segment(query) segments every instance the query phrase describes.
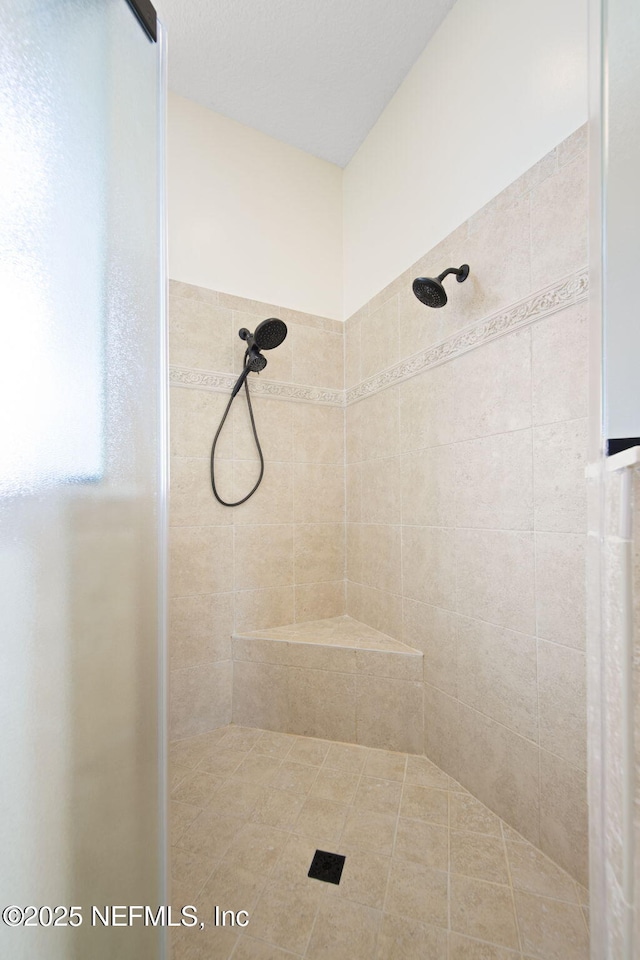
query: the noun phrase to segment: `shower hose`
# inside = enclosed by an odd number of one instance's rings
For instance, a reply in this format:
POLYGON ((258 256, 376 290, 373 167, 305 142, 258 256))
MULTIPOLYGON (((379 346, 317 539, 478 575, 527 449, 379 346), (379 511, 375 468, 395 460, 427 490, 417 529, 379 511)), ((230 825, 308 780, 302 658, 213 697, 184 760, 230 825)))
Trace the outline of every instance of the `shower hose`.
MULTIPOLYGON (((218 502, 222 505, 232 507, 240 505, 248 500, 257 490, 262 480, 264 472, 264 459, 259 440, 253 412, 248 383, 248 376, 243 379, 251 425, 260 462, 260 469, 258 478, 254 486, 246 496, 236 502, 230 502, 222 499, 217 490, 215 480, 215 465, 214 467, 216 445, 234 400, 237 394, 232 393, 214 437, 211 450, 210 467, 211 484, 213 493, 218 502)), ((245 371, 249 360, 248 351, 245 355, 245 371)))

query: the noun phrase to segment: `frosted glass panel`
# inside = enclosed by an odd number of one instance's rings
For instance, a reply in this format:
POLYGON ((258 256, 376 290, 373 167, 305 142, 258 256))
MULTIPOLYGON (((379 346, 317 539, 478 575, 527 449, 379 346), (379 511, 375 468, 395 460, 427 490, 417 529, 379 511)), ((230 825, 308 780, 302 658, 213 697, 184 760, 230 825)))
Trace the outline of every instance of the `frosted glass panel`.
POLYGON ((606 43, 604 63, 603 104, 604 115, 603 200, 604 251, 603 256, 604 382, 605 434, 607 439, 640 437, 640 377, 637 372, 640 356, 640 311, 637 285, 638 259, 640 248, 640 143, 640 8, 637 0, 604 0, 603 12, 606 43))
POLYGON ((163 956, 163 931, 144 927, 108 929, 91 926, 90 905, 164 903, 164 689, 165 359, 162 177, 164 80, 162 43, 151 43, 125 0, 5 0, 0 5, 0 670, 0 903, 81 906, 85 920, 80 927, 12 929, 0 923, 0 957, 144 960, 163 956))

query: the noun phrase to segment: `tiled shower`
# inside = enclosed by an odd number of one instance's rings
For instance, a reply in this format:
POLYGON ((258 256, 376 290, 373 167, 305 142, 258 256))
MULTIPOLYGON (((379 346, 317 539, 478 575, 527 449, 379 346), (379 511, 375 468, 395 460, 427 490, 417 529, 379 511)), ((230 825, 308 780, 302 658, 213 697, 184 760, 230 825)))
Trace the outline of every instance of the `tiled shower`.
MULTIPOLYGON (((579 904, 587 877, 585 594, 587 395, 587 130, 582 127, 389 285, 344 323, 173 281, 169 303, 171 408, 170 673, 176 884, 185 891, 184 858, 197 857, 197 823, 229 827, 229 841, 200 859, 193 894, 213 889, 246 820, 289 833, 266 870, 284 884, 286 858, 316 839, 304 791, 282 787, 282 768, 316 752, 308 793, 333 769, 358 775, 350 796, 343 783, 317 796, 325 803, 350 806, 369 790, 398 798, 390 849, 369 850, 386 878, 377 900, 352 899, 387 932, 355 956, 371 957, 418 956, 461 958, 586 958, 586 929, 579 904), (250 502, 229 510, 213 500, 209 480, 209 448, 243 358, 239 327, 253 328, 268 315, 287 322, 289 336, 250 385, 266 465, 263 483, 250 502), (423 825, 449 829, 448 856, 430 871, 449 878, 442 914, 424 917, 398 906, 407 858, 395 851, 403 829, 408 846, 432 845, 423 825), (465 796, 492 825, 476 836, 498 838, 509 874, 492 875, 484 852, 479 870, 455 868, 452 813, 465 796), (472 272, 440 311, 426 309, 411 293, 413 278, 465 262, 472 272), (481 921, 455 909, 454 887, 481 880, 484 888, 468 892, 469 903, 503 894, 514 921, 481 921), (446 820, 410 811, 406 783, 443 794, 446 820), (388 930, 401 918, 420 927, 404 953, 394 953, 388 930), (518 886, 514 856, 527 858, 537 879, 518 886), (555 895, 543 879, 558 869, 572 893, 555 895), (545 897, 565 905, 552 922, 545 897), (269 801, 278 813, 262 821, 257 811, 269 801), (424 782, 408 777, 422 756, 424 782)), ((260 886, 246 861, 247 900, 256 903, 258 930, 216 941, 220 957, 342 957, 315 932, 326 904, 301 896, 316 920, 301 940, 268 927, 260 886)), ((252 487, 259 466, 241 393, 218 446, 216 469, 220 492, 234 500, 252 487)), ((337 810, 323 842, 350 850, 355 863, 368 845, 345 833, 351 812, 337 810)))

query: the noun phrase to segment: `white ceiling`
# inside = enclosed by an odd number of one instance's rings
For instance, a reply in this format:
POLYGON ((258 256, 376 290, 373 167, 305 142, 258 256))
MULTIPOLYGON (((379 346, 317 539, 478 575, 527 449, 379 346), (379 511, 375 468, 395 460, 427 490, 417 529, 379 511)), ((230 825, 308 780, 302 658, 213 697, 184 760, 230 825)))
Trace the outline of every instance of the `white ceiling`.
POLYGON ((310 153, 343 166, 349 161, 445 16, 456 0, 158 0, 158 11, 169 32, 169 86, 174 92, 310 153))

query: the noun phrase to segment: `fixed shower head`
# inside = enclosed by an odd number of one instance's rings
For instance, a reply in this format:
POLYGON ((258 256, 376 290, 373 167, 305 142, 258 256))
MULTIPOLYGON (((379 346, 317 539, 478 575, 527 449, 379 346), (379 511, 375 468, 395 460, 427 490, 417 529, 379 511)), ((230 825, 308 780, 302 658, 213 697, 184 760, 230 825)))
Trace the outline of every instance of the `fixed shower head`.
POLYGON ((412 286, 415 296, 424 304, 430 307, 437 308, 444 306, 447 302, 448 298, 442 282, 445 277, 449 274, 454 273, 458 282, 463 282, 469 276, 469 267, 466 263, 459 268, 449 268, 441 273, 437 278, 421 277, 415 279, 412 286))
POLYGON ((256 328, 253 338, 259 350, 266 350, 276 348, 283 342, 287 335, 287 326, 283 321, 277 318, 269 318, 262 321, 256 328))

